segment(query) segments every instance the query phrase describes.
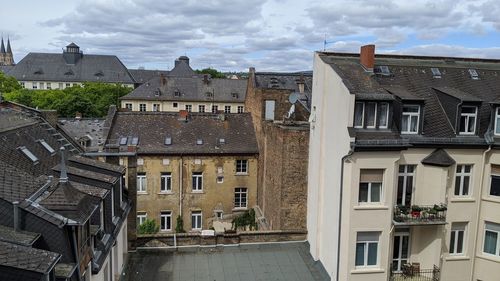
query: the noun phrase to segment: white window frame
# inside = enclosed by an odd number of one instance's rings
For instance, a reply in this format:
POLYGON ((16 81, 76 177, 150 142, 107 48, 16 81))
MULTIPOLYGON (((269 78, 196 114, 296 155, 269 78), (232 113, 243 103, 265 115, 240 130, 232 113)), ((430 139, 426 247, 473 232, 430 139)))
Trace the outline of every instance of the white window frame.
POLYGON ((485 222, 485 228, 483 233, 484 233, 482 249, 483 254, 490 256, 497 257, 495 258, 500 258, 500 224, 491 222, 485 222), (497 236, 495 253, 493 254, 484 251, 486 239, 486 232, 489 232, 496 233, 497 236))
POLYGON ((248 206, 248 188, 244 187, 237 187, 236 189, 235 187, 234 196, 235 196, 234 201, 234 208, 237 209, 246 209, 248 206), (245 200, 243 201, 243 196, 245 200))
POLYGON ((170 211, 161 211, 160 214, 160 231, 171 231, 172 229, 172 212, 170 211), (164 224, 165 228, 162 228, 162 222, 164 219, 164 224), (170 222, 171 223, 167 224, 168 220, 166 219, 170 218, 170 222))
POLYGON ((356 268, 375 268, 379 267, 379 262, 380 256, 379 258, 380 248, 379 242, 380 238, 380 232, 358 232, 357 235, 355 251, 355 262, 357 258, 356 256, 358 243, 359 244, 364 244, 363 263, 362 265, 356 265, 356 262, 354 263, 356 268), (369 247, 370 244, 377 244, 376 263, 373 265, 368 265, 369 247), (371 235, 375 235, 379 236, 377 240, 373 239, 361 239, 359 238, 360 234, 364 234, 367 236, 371 235))
POLYGON ((355 102, 354 114, 354 118, 353 122, 354 128, 362 128, 364 127, 364 123, 365 107, 365 103, 363 102, 355 102), (361 125, 356 125, 356 104, 360 104, 362 105, 361 118, 361 125))
POLYGON ((138 222, 137 226, 139 226, 143 224, 147 219, 147 212, 139 211, 138 211, 136 215, 138 222), (140 213, 142 214, 139 214, 140 213))
POLYGON ((154 103, 152 109, 153 112, 159 112, 160 110, 160 104, 154 103))
POLYGON ((450 233, 450 245, 449 254, 458 256, 465 255, 466 246, 466 242, 467 236, 466 238, 467 223, 452 223, 450 233), (462 239, 461 252, 458 252, 459 236, 460 233, 462 233, 462 239), (452 246, 453 243, 453 248, 452 246))
POLYGON ((386 113, 385 111, 386 119, 386 124, 385 126, 381 126, 379 122, 379 120, 376 120, 378 127, 378 128, 382 129, 386 129, 388 128, 389 120, 389 103, 385 102, 381 102, 383 103, 380 103, 380 105, 385 104, 386 106, 386 113))
POLYGON ((160 179, 160 192, 163 193, 172 193, 172 176, 171 172, 165 172, 161 174, 160 179), (163 180, 163 185, 162 183, 163 180))
POLYGON ((453 186, 454 190, 453 191, 453 195, 456 197, 470 197, 472 193, 471 191, 472 187, 472 173, 473 165, 469 164, 457 164, 457 170, 460 166, 460 172, 456 172, 455 179, 455 185, 453 186), (466 175, 467 176, 469 177, 468 194, 464 195, 463 192, 464 183, 466 175), (459 178, 460 180, 459 195, 455 194, 455 188, 456 182, 459 178), (465 168, 466 166, 470 166, 470 172, 465 172, 465 168))
POLYGON ((203 192, 203 173, 201 172, 193 172, 192 175, 192 192, 203 192), (200 184, 199 179, 201 179, 201 183, 200 184), (195 174, 196 173, 198 174, 195 174))
POLYGON ((367 200, 368 201, 364 202, 359 201, 359 195, 358 198, 358 203, 361 204, 380 204, 382 203, 383 191, 382 192, 383 187, 383 183, 381 182, 360 182, 360 184, 358 192, 360 192, 361 186, 361 184, 368 184, 367 199, 367 200), (374 184, 375 183, 380 184, 380 188, 379 193, 380 191, 379 197, 380 201, 372 201, 371 196, 372 184, 374 184))
POLYGON ((131 103, 125 103, 125 108, 131 110, 132 112, 133 108, 133 104, 131 103))
MULTIPOLYGON (((416 165, 408 164, 401 164, 400 167, 404 165, 404 171, 400 173, 398 169, 398 186, 399 184, 399 178, 402 177, 403 179, 403 185, 402 190, 403 202, 397 202, 397 194, 396 197, 396 204, 405 206, 404 198, 405 198, 407 190, 406 191, 407 188, 409 177, 412 177, 412 196, 413 194, 413 189, 415 186, 415 175, 416 165), (412 172, 408 172, 410 166, 413 166, 413 170, 412 172)), ((410 202, 410 206, 411 204, 413 202, 410 202)), ((399 186, 396 187, 399 188, 399 186)))
MULTIPOLYGON (((408 118, 407 126, 409 126, 406 128, 401 128, 401 133, 404 134, 418 134, 420 127, 420 118, 421 106, 419 105, 413 104, 409 104, 407 105, 403 105, 402 112, 402 119, 407 118, 408 118), (410 131, 412 117, 416 117, 415 116, 417 117, 417 128, 415 132, 410 131), (405 107, 417 107, 419 111, 415 112, 406 112, 404 111, 405 107)), ((401 119, 401 124, 403 123, 401 119)))
POLYGON ((188 112, 192 112, 192 105, 190 104, 186 104, 185 106, 185 110, 188 112))
POLYGON ((226 105, 225 107, 224 105, 224 113, 231 113, 231 106, 230 105, 226 105))
POLYGON ((237 159, 236 162, 236 174, 239 175, 244 175, 248 174, 249 166, 248 160, 246 159, 237 159))
POLYGON ((137 193, 142 194, 148 193, 147 192, 147 179, 146 174, 137 174, 137 193))
POLYGON ((499 126, 498 122, 500 122, 500 106, 498 107, 496 107, 495 112, 495 123, 494 127, 495 125, 494 134, 496 135, 500 135, 500 131, 497 132, 497 129, 496 131, 498 124, 499 126))
POLYGON ((203 113, 205 112, 205 105, 198 105, 198 112, 203 113))
MULTIPOLYGON (((363 113, 366 113, 366 105, 370 104, 374 104, 375 105, 374 110, 373 125, 371 126, 366 126, 367 129, 372 129, 376 128, 377 124, 377 114, 378 104, 375 102, 366 102, 363 109, 363 113)), ((367 116, 362 116, 365 117, 367 116)))
POLYGON ((191 214, 191 229, 194 230, 202 230, 203 225, 202 220, 202 212, 200 211, 192 211, 191 214), (195 220, 195 227, 193 227, 193 220, 195 220))
POLYGON ((218 105, 212 105, 211 112, 213 113, 217 113, 218 111, 218 105))
POLYGON ((237 113, 244 113, 244 106, 238 106, 237 109, 237 113))
MULTIPOLYGON (((466 131, 459 131, 459 134, 462 135, 474 135, 476 131, 477 118, 477 114, 478 110, 477 106, 462 106, 462 109, 460 117, 460 122, 462 121, 462 117, 465 117, 465 121, 464 128, 466 131), (467 131, 469 126, 469 123, 471 118, 474 118, 474 122, 473 131, 471 132, 467 131), (474 108, 474 113, 464 113, 463 110, 465 108, 474 108)), ((460 124, 459 129, 461 125, 462 124, 460 124)))

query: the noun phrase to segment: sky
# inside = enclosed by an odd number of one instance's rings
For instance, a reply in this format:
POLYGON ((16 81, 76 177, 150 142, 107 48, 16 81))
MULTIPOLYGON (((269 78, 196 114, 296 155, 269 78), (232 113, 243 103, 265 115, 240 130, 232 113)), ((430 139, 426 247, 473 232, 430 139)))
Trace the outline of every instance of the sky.
POLYGON ((184 0, 77 0, 70 1, 50 0, 25 0, 21 1, 5 1, 0 12, 0 33, 5 37, 10 37, 15 60, 19 62, 28 52, 60 52, 69 42, 74 42, 80 46, 84 53, 117 55, 128 68, 171 69, 176 58, 183 55, 190 57, 191 66, 196 69, 211 67, 224 71, 247 71, 249 67, 255 67, 257 71, 300 71, 312 69, 314 51, 326 50, 340 52, 359 52, 360 45, 375 44, 377 53, 489 58, 500 58, 500 0, 436 0, 432 1, 350 0, 327 0, 323 1, 307 0, 206 0, 202 1, 184 0))

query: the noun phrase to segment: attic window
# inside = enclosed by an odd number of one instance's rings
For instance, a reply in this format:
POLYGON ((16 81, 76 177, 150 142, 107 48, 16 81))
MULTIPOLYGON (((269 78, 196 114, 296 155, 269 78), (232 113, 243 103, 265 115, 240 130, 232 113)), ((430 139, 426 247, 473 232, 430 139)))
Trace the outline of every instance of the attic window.
POLYGON ((213 97, 213 93, 211 92, 206 92, 206 96, 209 98, 212 98, 213 97))
POLYGON ((181 94, 179 90, 175 90, 174 92, 174 96, 176 97, 180 97, 181 94))
POLYGON ((375 66, 374 71, 375 73, 386 76, 390 76, 391 74, 391 73, 388 66, 384 65, 380 65, 382 66, 375 66))
POLYGON ((468 69, 470 75, 473 80, 478 80, 479 78, 479 76, 476 70, 477 69, 468 69))
POLYGON ((39 75, 44 74, 43 70, 40 68, 33 73, 39 75))
POLYGON ((233 99, 234 97, 235 99, 238 98, 238 93, 233 93, 231 94, 233 99))
POLYGON ((196 144, 198 145, 202 145, 203 144, 203 140, 201 139, 197 139, 196 144))
POLYGON ((441 73, 439 69, 440 68, 431 68, 432 74, 433 74, 433 78, 441 78, 441 73))
POLYGON ((19 148, 23 154, 29 158, 34 164, 37 164, 39 160, 38 159, 33 153, 24 146, 20 147, 19 148))
POLYGON ((219 140, 219 144, 222 145, 224 145, 226 143, 224 138, 220 138, 219 140))
POLYGON ((170 137, 166 137, 165 140, 164 144, 167 145, 171 145, 172 143, 172 138, 170 137))
POLYGON ((160 95, 160 89, 157 88, 154 93, 155 97, 159 97, 160 95))
POLYGON ((63 74, 66 75, 74 75, 73 71, 71 69, 67 71, 63 74))
POLYGON ((138 143, 138 139, 139 141, 138 137, 133 137, 131 141, 132 146, 133 145, 137 145, 138 143))
POLYGON ((94 74, 94 75, 98 77, 100 77, 104 76, 104 74, 101 70, 99 71, 94 74))
POLYGON ((55 151, 45 140, 41 139, 40 138, 39 142, 50 154, 54 154, 55 152, 55 151))
POLYGON ((122 145, 126 145, 127 143, 128 138, 126 137, 121 137, 120 140, 119 144, 122 145))

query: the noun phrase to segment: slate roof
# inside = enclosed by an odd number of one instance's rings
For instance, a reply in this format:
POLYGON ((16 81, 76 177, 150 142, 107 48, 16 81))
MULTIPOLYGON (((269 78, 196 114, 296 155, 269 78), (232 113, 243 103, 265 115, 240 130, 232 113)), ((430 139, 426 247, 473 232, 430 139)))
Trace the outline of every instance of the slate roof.
POLYGON ((84 157, 77 155, 75 155, 69 158, 69 162, 73 162, 95 167, 109 171, 115 172, 120 174, 126 171, 126 167, 107 163, 106 162, 96 161, 92 159, 84 157))
POLYGON ((87 151, 97 151, 99 147, 104 141, 102 133, 105 120, 104 118, 60 118, 58 121, 58 127, 62 129, 68 135, 72 138, 77 142, 80 140, 88 140, 90 143, 90 145, 84 149, 87 151))
POLYGON ((156 70, 136 69, 128 69, 128 70, 134 81, 138 84, 142 84, 148 81, 153 78, 153 77, 158 76, 161 74, 168 75, 170 71, 162 70, 156 70))
POLYGON ((280 72, 256 72, 255 74, 256 86, 259 88, 266 88, 279 89, 290 90, 298 92, 299 90, 297 84, 302 77, 305 83, 304 91, 308 93, 312 93, 312 73, 308 72, 282 73, 280 72))
POLYGON ((22 230, 17 231, 13 228, 1 225, 0 226, 0 241, 5 242, 16 244, 29 247, 35 243, 40 236, 40 234, 26 231, 22 230))
POLYGON ((0 72, 4 72, 2 73, 6 74, 15 66, 11 65, 0 65, 0 72))
POLYGON ((157 112, 118 112, 112 125, 109 138, 105 143, 115 145, 121 137, 139 137, 139 142, 137 148, 137 154, 153 153, 164 154, 248 154, 258 154, 258 149, 250 113, 230 114, 225 114, 226 118, 223 122, 219 117, 222 115, 202 113, 190 113, 187 122, 179 119, 179 113, 157 112), (165 137, 171 137, 172 145, 165 145, 165 137), (196 145, 197 139, 203 139, 203 145, 196 145), (225 140, 225 144, 218 144, 221 138, 225 140))
POLYGON ((82 57, 73 65, 66 63, 62 53, 29 53, 10 70, 8 74, 20 81, 51 81, 56 82, 60 81, 75 82, 98 82, 117 83, 134 84, 133 78, 118 57, 111 55, 104 55, 82 54, 82 57))
POLYGON ((386 96, 388 93, 394 95, 397 104, 413 101, 423 103, 423 127, 420 135, 399 135, 398 118, 393 118, 390 131, 378 132, 367 129, 359 129, 356 133, 356 143, 368 145, 371 140, 380 139, 377 144, 382 144, 386 140, 386 145, 391 145, 390 141, 395 140, 400 146, 405 138, 409 145, 439 144, 476 145, 486 145, 485 135, 491 127, 491 110, 490 103, 497 101, 500 97, 500 60, 438 57, 407 56, 391 55, 375 55, 375 67, 384 65, 389 67, 390 75, 383 75, 366 72, 359 62, 359 54, 352 54, 320 52, 319 57, 336 71, 351 94, 360 95, 366 94, 386 96), (477 136, 463 136, 457 135, 458 130, 455 118, 457 109, 461 102, 473 102, 479 104, 479 120, 477 124, 478 132, 477 136), (441 78, 434 78, 430 67, 440 68, 441 78), (480 79, 472 79, 468 69, 476 69, 480 79), (443 94, 452 97, 445 102, 442 98, 443 94))
POLYGON ((421 162, 424 164, 430 165, 434 166, 447 167, 454 165, 456 163, 454 159, 443 149, 437 149, 424 158, 421 162))
POLYGON ((0 242, 0 265, 19 269, 31 271, 44 274, 49 272, 59 260, 61 256, 60 254, 39 249, 8 243, 4 242, 0 242))

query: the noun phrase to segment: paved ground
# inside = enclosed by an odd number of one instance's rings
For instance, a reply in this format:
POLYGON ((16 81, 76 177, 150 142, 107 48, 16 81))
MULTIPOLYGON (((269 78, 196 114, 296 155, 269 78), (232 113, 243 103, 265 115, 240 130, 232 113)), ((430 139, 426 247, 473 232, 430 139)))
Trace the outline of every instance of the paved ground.
POLYGON ((174 250, 141 250, 131 254, 122 281, 200 281, 234 281, 277 280, 303 281, 328 280, 323 268, 319 264, 314 262, 307 251, 307 245, 303 243, 294 243, 292 244, 273 244, 208 248, 194 248, 174 250))

